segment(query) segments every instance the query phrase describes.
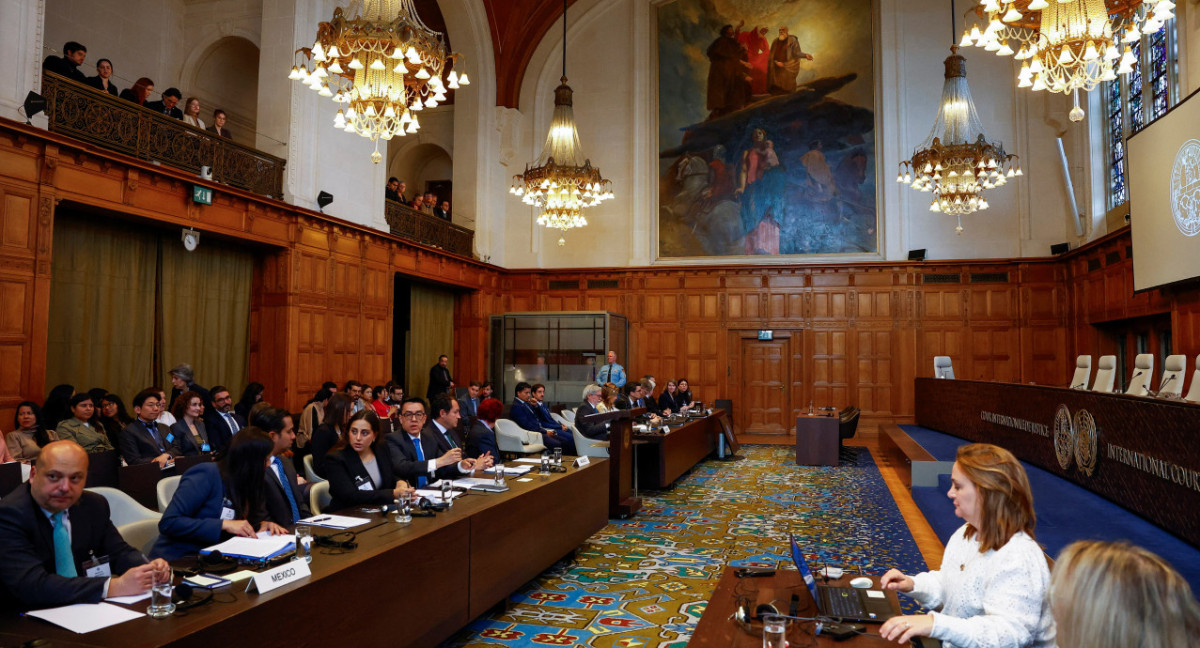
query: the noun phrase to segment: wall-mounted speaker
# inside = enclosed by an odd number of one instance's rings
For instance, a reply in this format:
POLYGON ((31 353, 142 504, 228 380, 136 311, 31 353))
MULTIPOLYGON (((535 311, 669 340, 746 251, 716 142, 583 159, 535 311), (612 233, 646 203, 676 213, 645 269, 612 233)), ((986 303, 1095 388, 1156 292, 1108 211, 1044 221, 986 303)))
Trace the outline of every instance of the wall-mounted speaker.
POLYGON ((1070 247, 1069 243, 1065 242, 1063 243, 1055 244, 1051 246, 1050 251, 1051 255, 1059 255, 1065 253, 1069 251, 1070 247))
POLYGON ((926 249, 916 249, 908 251, 908 260, 913 261, 924 261, 926 257, 926 249))

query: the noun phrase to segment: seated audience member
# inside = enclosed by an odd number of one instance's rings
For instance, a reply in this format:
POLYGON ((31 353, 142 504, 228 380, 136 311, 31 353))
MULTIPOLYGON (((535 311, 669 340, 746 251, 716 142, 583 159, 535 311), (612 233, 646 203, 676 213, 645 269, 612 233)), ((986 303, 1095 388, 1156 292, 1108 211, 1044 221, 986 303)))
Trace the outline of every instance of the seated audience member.
POLYGON ((23 461, 31 461, 36 458, 42 447, 51 442, 58 440, 56 435, 46 430, 40 420, 40 408, 31 401, 24 401, 18 405, 14 418, 14 429, 5 435, 5 443, 8 451, 14 460, 23 461))
POLYGON ((234 436, 247 425, 246 419, 233 412, 232 396, 226 387, 218 385, 213 388, 212 393, 211 411, 207 414, 205 420, 210 433, 211 441, 215 452, 224 452, 229 446, 234 436))
POLYGON ((386 443, 381 440, 379 419, 371 409, 357 413, 351 418, 347 434, 339 439, 338 443, 326 457, 324 463, 331 496, 329 510, 336 511, 355 506, 376 506, 390 504, 400 498, 410 496, 412 489, 404 480, 395 476, 386 443))
POLYGON ((204 413, 204 406, 200 396, 197 392, 186 391, 176 399, 173 409, 173 414, 178 421, 169 428, 170 433, 177 439, 179 448, 184 456, 196 456, 202 453, 210 453, 214 451, 210 437, 204 421, 200 418, 204 413))
POLYGON ((1045 555, 1034 538, 1035 517, 1031 490, 1023 467, 1009 451, 994 445, 976 443, 960 447, 951 473, 951 487, 948 494, 957 515, 965 521, 947 543, 940 571, 930 571, 910 577, 892 568, 880 578, 883 588, 905 592, 934 613, 891 617, 881 627, 879 633, 884 639, 906 645, 915 637, 928 636, 956 646, 988 645, 997 648, 1037 647, 1048 648, 1055 646, 1055 628, 1048 601, 1050 576, 1045 555))
POLYGON ((1085 540, 1068 545, 1059 556, 1051 576, 1050 603, 1056 623, 1056 639, 1059 648, 1165 648, 1194 645, 1200 635, 1200 609, 1186 580, 1160 557, 1144 549, 1126 543, 1085 540))
POLYGON ((385 199, 400 202, 404 202, 404 198, 400 194, 401 188, 400 190, 401 183, 397 177, 389 177, 385 190, 385 199))
POLYGON ((139 465, 154 462, 161 468, 173 463, 174 457, 183 456, 180 441, 169 427, 157 421, 160 409, 165 406, 156 388, 148 388, 138 393, 132 401, 136 419, 122 430, 120 444, 121 454, 127 465, 139 465))
POLYGON ((178 422, 167 406, 168 401, 164 391, 159 387, 151 388, 156 391, 161 405, 160 412, 157 422, 169 427, 178 422))
POLYGON ((685 411, 695 408, 695 402, 694 397, 690 389, 689 381, 685 378, 680 378, 677 382, 677 389, 678 397, 682 402, 681 411, 685 411))
POLYGON ((545 402, 545 386, 541 384, 535 384, 531 390, 530 403, 535 406, 537 417, 540 425, 549 430, 554 430, 556 436, 560 437, 564 454, 575 455, 576 451, 573 434, 568 426, 556 420, 551 414, 549 407, 545 402))
POLYGON ((213 113, 213 125, 208 127, 206 130, 215 133, 222 138, 232 139, 232 134, 225 126, 227 119, 227 115, 225 111, 221 109, 216 109, 213 113))
POLYGON ((163 560, 146 561, 143 555, 124 541, 111 521, 109 505, 103 496, 85 491, 89 457, 78 445, 67 441, 51 442, 42 449, 32 466, 29 480, 0 502, 0 608, 37 609, 83 603, 98 603, 110 596, 138 595, 149 591, 155 579, 164 582, 171 576, 170 566, 163 560), (89 576, 85 564, 98 558, 107 559, 107 575, 89 576))
POLYGON ((59 423, 71 417, 69 402, 71 398, 75 396, 75 390, 73 386, 68 384, 60 384, 50 390, 42 406, 42 422, 47 430, 56 430, 59 423))
POLYGON ((119 98, 130 101, 142 106, 146 105, 154 89, 154 83, 150 78, 142 77, 137 80, 133 86, 124 90, 119 94, 119 98))
POLYGON ((394 382, 390 382, 387 387, 388 397, 388 405, 397 408, 403 402, 405 394, 403 386, 394 382))
POLYGON ((601 401, 596 406, 597 412, 609 412, 618 409, 617 402, 620 396, 620 389, 614 384, 610 382, 602 384, 601 401))
POLYGON ((203 131, 207 127, 201 118, 200 120, 200 110, 201 108, 199 99, 195 97, 189 97, 184 103, 182 120, 186 123, 203 131))
POLYGON ((355 380, 348 380, 343 387, 343 391, 351 400, 351 413, 355 414, 364 409, 366 406, 362 399, 363 391, 362 383, 355 380))
POLYGON ((448 222, 452 221, 450 211, 450 205, 449 201, 442 201, 439 205, 433 208, 433 215, 448 222))
POLYGON ((484 381, 480 389, 480 396, 481 400, 494 397, 494 389, 493 385, 491 381, 484 381))
POLYGON ((660 410, 666 415, 683 411, 684 405, 678 393, 677 384, 674 380, 668 380, 664 389, 658 400, 660 410))
POLYGON ((106 430, 103 425, 102 418, 102 402, 104 397, 108 394, 108 390, 104 388, 95 387, 86 392, 91 399, 94 406, 92 418, 87 422, 97 429, 106 430))
POLYGON ((87 77, 78 69, 83 63, 86 58, 87 50, 81 43, 69 41, 63 45, 63 57, 51 55, 46 58, 43 63, 43 69, 81 83, 87 83, 87 77))
POLYGON ((211 392, 197 384, 194 379, 194 372, 190 364, 182 363, 170 369, 168 373, 172 384, 170 400, 163 400, 164 409, 171 404, 185 391, 192 391, 198 393, 207 407, 212 401, 211 392))
POLYGON ((598 407, 602 405, 603 393, 603 388, 595 384, 589 384, 582 391, 583 400, 576 410, 575 426, 583 436, 591 439, 602 440, 609 440, 609 422, 592 422, 584 420, 584 417, 600 413, 598 407))
POLYGON ((145 104, 146 108, 162 114, 168 117, 181 120, 183 119, 183 112, 175 106, 183 98, 181 93, 177 88, 171 87, 162 93, 161 100, 145 104))
POLYGON ((295 441, 294 427, 291 415, 287 411, 269 407, 256 408, 251 420, 252 425, 268 433, 273 443, 273 448, 267 469, 266 502, 268 518, 291 531, 299 520, 310 516, 308 501, 302 486, 304 480, 298 476, 294 464, 286 455, 295 441))
POLYGON ((481 384, 477 381, 471 381, 468 386, 467 391, 463 398, 459 399, 460 409, 462 417, 473 417, 478 416, 478 407, 481 402, 480 394, 481 390, 481 384))
POLYGON ((127 413, 123 402, 117 394, 107 393, 100 400, 100 423, 113 446, 119 446, 121 430, 132 421, 132 417, 127 413))
POLYGON ((374 398, 371 402, 372 408, 381 419, 385 419, 389 418, 390 411, 391 407, 388 401, 390 393, 387 387, 383 385, 374 387, 373 392, 374 398))
POLYGON ((362 383, 360 401, 362 404, 362 409, 369 409, 374 410, 373 403, 375 399, 375 394, 374 387, 367 382, 362 383))
POLYGON ((548 448, 561 448, 564 444, 564 435, 561 429, 548 428, 541 423, 537 411, 537 405, 531 402, 531 385, 525 382, 519 382, 516 387, 515 399, 510 409, 509 418, 523 429, 541 434, 544 445, 548 448))
POLYGON ((420 209, 421 212, 429 215, 433 215, 433 209, 438 199, 431 193, 426 193, 420 209))
POLYGON ((243 391, 241 397, 237 403, 232 406, 235 414, 240 417, 242 421, 250 422, 250 410, 257 404, 263 401, 263 395, 265 391, 265 386, 257 382, 250 382, 243 391))
POLYGON ((467 448, 466 455, 471 458, 478 458, 483 456, 496 457, 500 455, 494 430, 496 421, 502 412, 503 406, 499 400, 492 398, 487 398, 480 403, 475 423, 470 428, 467 433, 467 448))
POLYGON ((267 513, 266 486, 266 468, 274 443, 267 432, 251 427, 238 434, 222 461, 197 464, 185 472, 159 524, 160 535, 153 548, 152 555, 173 561, 235 536, 252 537, 262 530, 276 536, 287 532, 284 528, 270 519, 267 513))
POLYGON ((448 478, 453 479, 472 472, 476 460, 462 458, 462 449, 456 447, 442 452, 446 442, 435 437, 432 432, 422 431, 427 417, 424 400, 414 397, 404 400, 399 413, 401 429, 387 435, 387 444, 390 449, 393 472, 397 478, 405 480, 417 488, 424 488, 429 483, 437 479, 448 478))
POLYGON ((85 80, 87 84, 99 90, 106 92, 115 97, 119 95, 116 85, 110 80, 113 72, 113 67, 111 61, 106 58, 102 58, 96 63, 97 76, 89 77, 85 80))
POLYGON ((303 450, 308 448, 315 430, 323 422, 325 409, 333 392, 323 386, 306 405, 301 414, 296 439, 296 447, 303 450))
POLYGON ((349 395, 339 392, 331 396, 325 410, 325 415, 322 423, 314 430, 310 446, 313 459, 313 469, 318 475, 325 476, 324 461, 327 455, 334 446, 344 447, 338 443, 344 436, 347 429, 352 415, 352 401, 349 395))
POLYGON ((0 429, 0 464, 17 461, 11 454, 8 448, 7 437, 0 429))
POLYGON ((72 397, 69 402, 70 410, 72 414, 70 418, 59 423, 56 433, 59 440, 69 440, 78 443, 88 454, 109 451, 115 449, 104 430, 95 428, 90 422, 94 415, 94 408, 90 395, 83 393, 72 397))

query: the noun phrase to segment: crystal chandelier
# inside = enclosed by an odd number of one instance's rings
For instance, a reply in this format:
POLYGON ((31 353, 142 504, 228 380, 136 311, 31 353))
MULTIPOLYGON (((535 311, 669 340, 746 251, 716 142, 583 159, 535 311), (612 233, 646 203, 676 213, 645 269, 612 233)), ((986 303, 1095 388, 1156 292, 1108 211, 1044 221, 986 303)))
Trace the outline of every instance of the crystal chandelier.
POLYGON ((1078 90, 1091 91, 1101 83, 1132 72, 1136 59, 1129 45, 1145 34, 1152 34, 1173 17, 1174 3, 1169 0, 981 0, 976 13, 988 21, 982 32, 977 24, 964 32, 960 45, 965 46, 972 44, 1002 56, 1012 56, 1023 63, 1018 77, 1019 87, 1074 95, 1074 106, 1070 113, 1071 121, 1081 121, 1085 116, 1079 102, 1078 90), (1123 33, 1124 51, 1119 50, 1118 36, 1123 33))
POLYGON ((961 234, 963 230, 961 217, 990 207, 983 194, 984 190, 1004 185, 1009 177, 1023 175, 1016 156, 1005 153, 1002 143, 989 141, 977 114, 966 79, 965 58, 958 54, 958 46, 951 46, 951 54, 945 61, 945 79, 939 111, 932 131, 909 160, 901 161, 897 181, 923 192, 933 192, 930 210, 958 217, 956 233, 961 234))
MULTIPOLYGON (((610 181, 603 178, 600 173, 583 154, 573 115, 573 92, 567 84, 566 69, 566 0, 563 2, 563 73, 555 93, 555 106, 548 135, 541 154, 532 167, 527 165, 524 174, 514 176, 510 193, 521 197, 524 203, 541 208, 537 221, 539 225, 563 231, 588 225, 580 210, 614 197, 610 181)), ((565 237, 560 236, 559 245, 565 245, 565 237)))
POLYGON ((293 66, 287 78, 302 82, 323 97, 330 97, 340 106, 333 125, 350 133, 357 133, 376 143, 371 158, 374 163, 380 163, 379 141, 416 132, 420 127, 416 113, 425 108, 433 108, 446 99, 445 91, 470 84, 467 74, 456 70, 459 54, 447 52, 444 36, 423 25, 411 0, 352 0, 348 6, 335 8, 331 21, 319 23, 316 41, 312 47, 296 50, 305 60, 293 66), (451 69, 445 82, 441 79, 448 64, 451 69))

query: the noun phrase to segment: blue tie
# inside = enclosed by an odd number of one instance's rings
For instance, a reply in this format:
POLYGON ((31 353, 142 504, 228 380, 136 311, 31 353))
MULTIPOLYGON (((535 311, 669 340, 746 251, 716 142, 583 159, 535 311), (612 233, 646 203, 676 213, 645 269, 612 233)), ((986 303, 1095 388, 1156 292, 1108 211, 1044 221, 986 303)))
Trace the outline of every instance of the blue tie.
POLYGON ((146 422, 145 425, 152 438, 156 444, 160 452, 165 452, 162 442, 158 434, 155 423, 146 422))
POLYGON ((293 523, 297 522, 300 518, 298 507, 292 489, 284 471, 281 459, 278 457, 273 457, 273 463, 277 473, 291 509, 293 523))
POLYGON ((70 535, 64 521, 65 512, 59 511, 52 516, 53 522, 53 536, 56 571, 59 576, 73 578, 78 576, 73 557, 70 535))
MULTIPOLYGON (((427 461, 423 453, 422 446, 420 438, 415 439, 409 438, 413 443, 419 460, 422 464, 422 470, 423 472, 427 471, 427 461)), ((418 488, 425 488, 428 479, 423 475, 418 477, 418 488)))

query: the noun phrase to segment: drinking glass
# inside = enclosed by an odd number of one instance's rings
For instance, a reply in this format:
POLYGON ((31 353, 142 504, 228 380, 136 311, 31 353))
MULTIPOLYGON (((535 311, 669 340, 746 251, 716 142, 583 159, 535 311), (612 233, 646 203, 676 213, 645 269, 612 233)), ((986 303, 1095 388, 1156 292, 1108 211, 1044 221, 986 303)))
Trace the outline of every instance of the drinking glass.
POLYGON ((452 489, 452 485, 450 479, 442 479, 440 485, 442 502, 448 506, 452 505, 451 495, 452 489))
POLYGON ((504 467, 502 462, 497 461, 494 465, 494 485, 501 486, 505 485, 504 467))
POLYGON ((787 648, 786 636, 787 632, 788 619, 779 615, 768 614, 763 617, 763 648, 787 648))
POLYGON ((313 531, 311 527, 306 525, 297 525, 295 529, 296 559, 302 559, 307 563, 311 563, 312 559, 312 554, 311 550, 313 541, 313 531))
POLYGON ((404 497, 399 499, 395 500, 396 508, 395 507, 394 521, 397 523, 410 523, 412 520, 408 497, 404 497))
POLYGON ((156 572, 151 591, 151 603, 147 610, 147 614, 153 618, 159 619, 171 616, 176 611, 176 605, 173 601, 173 589, 171 576, 161 577, 156 572))
POLYGON ((562 448, 553 448, 554 465, 557 467, 561 467, 562 463, 562 448))
POLYGON ((550 473, 550 456, 549 452, 543 452, 541 456, 541 460, 540 473, 544 475, 550 473))

